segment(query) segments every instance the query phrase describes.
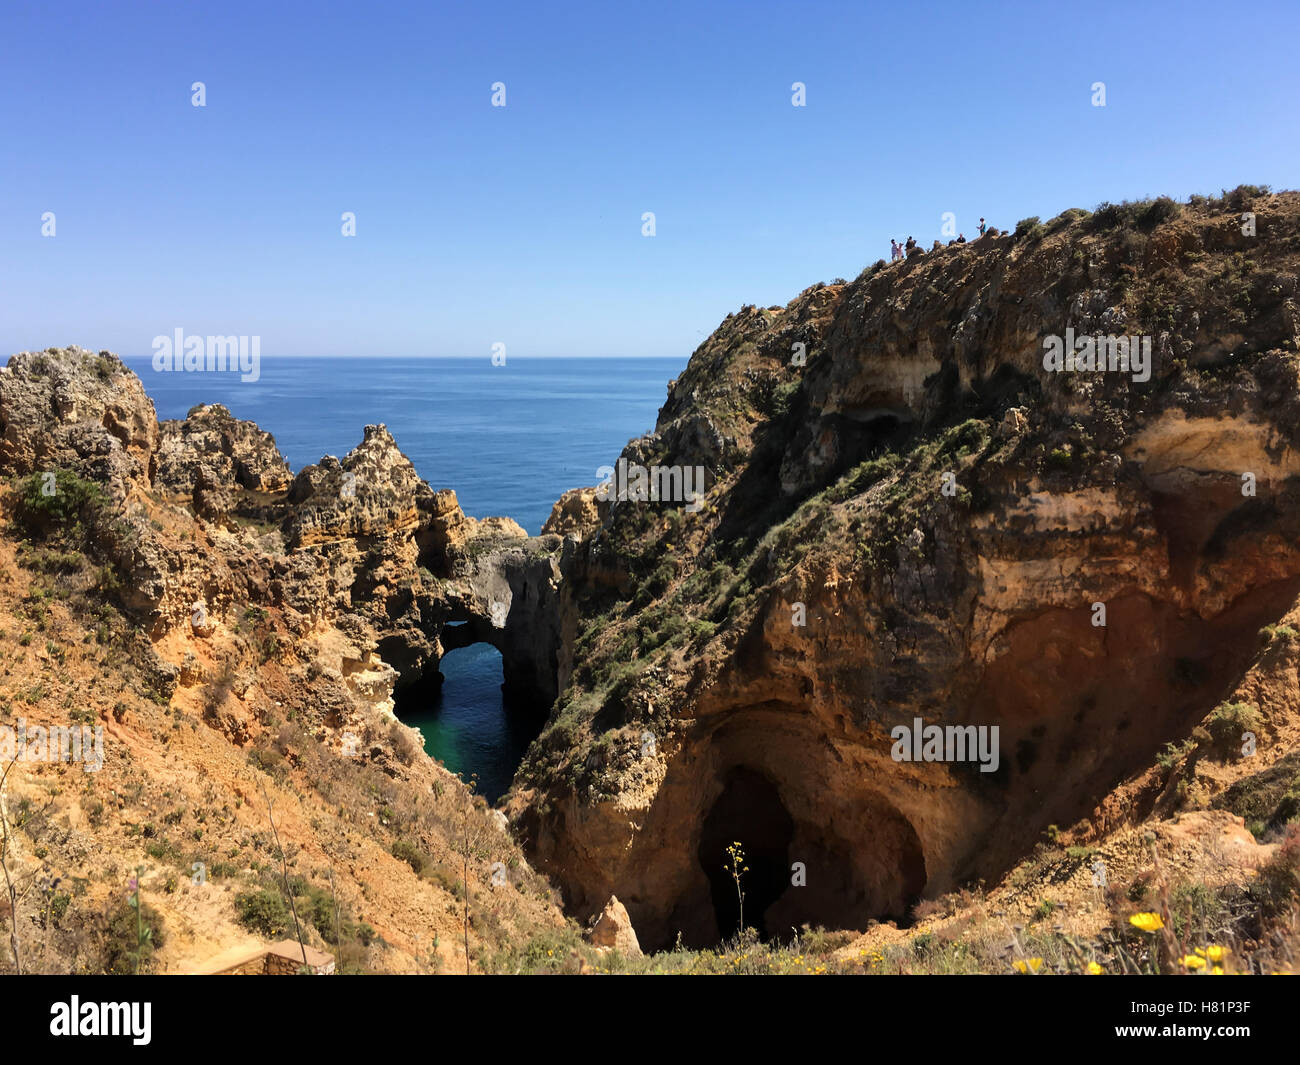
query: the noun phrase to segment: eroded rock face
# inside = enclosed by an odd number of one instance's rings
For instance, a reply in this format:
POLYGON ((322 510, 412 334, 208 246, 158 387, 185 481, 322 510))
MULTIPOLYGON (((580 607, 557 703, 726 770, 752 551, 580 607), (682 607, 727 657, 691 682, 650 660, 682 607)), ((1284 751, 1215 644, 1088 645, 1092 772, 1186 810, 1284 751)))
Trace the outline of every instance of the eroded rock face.
POLYGON ((285 523, 286 541, 292 548, 306 547, 359 536, 388 536, 412 533, 425 521, 432 508, 434 493, 419 477, 409 459, 400 450, 385 425, 366 425, 362 443, 341 461, 327 455, 318 465, 306 467, 294 480, 288 496, 293 507, 285 523))
MULTIPOLYGON (((293 478, 271 435, 218 405, 202 405, 160 428, 139 381, 114 356, 69 349, 16 356, 0 377, 0 468, 14 473, 67 468, 107 486, 108 505, 93 516, 95 552, 116 571, 117 597, 156 642, 179 630, 209 639, 227 631, 252 632, 269 609, 294 640, 309 641, 324 677, 365 713, 391 717, 396 689, 436 676, 441 655, 469 637, 486 640, 502 650, 507 686, 524 701, 544 709, 555 695, 558 647, 556 537, 534 540, 511 518, 469 519, 452 491, 434 492, 419 476, 384 425, 366 426, 361 443, 341 460, 328 455, 293 478), (451 621, 467 622, 444 647, 443 637, 451 621)), ((229 735, 243 735, 244 727, 230 718, 229 735)))
POLYGON ((194 407, 183 421, 165 421, 160 424, 156 477, 159 487, 185 496, 194 491, 205 471, 210 487, 238 487, 258 492, 273 493, 286 491, 292 478, 291 470, 276 446, 273 437, 250 421, 237 420, 222 404, 211 404, 194 407))
POLYGON ((1000 874, 1030 849, 1048 824, 1072 825, 1226 698, 1258 652, 1260 628, 1288 612, 1300 594, 1300 386, 1294 313, 1300 195, 1269 199, 1270 229, 1241 269, 1233 219, 1189 213, 1147 234, 1103 231, 1079 219, 1029 243, 1002 236, 941 250, 799 295, 782 313, 747 308, 721 325, 673 387, 653 438, 628 449, 667 462, 707 461, 717 481, 702 512, 618 505, 565 564, 563 593, 576 617, 571 667, 554 716, 522 766, 509 806, 540 865, 558 877, 577 916, 594 915, 613 893, 623 900, 644 944, 711 943, 734 929, 723 866, 728 842, 744 842, 753 876, 745 921, 776 935, 805 923, 861 929, 872 919, 905 918, 915 900, 1000 874), (1067 331, 1151 337, 1153 373, 1045 373, 1043 338, 1067 331), (997 729, 997 765, 894 758, 895 729, 921 724, 997 729))
POLYGON ((116 501, 151 482, 158 432, 154 409, 139 380, 115 355, 73 347, 15 354, 0 374, 0 466, 16 473, 30 473, 55 468, 71 469, 103 483, 116 501))
POLYGON ((595 531, 602 521, 596 487, 573 489, 563 494, 553 507, 552 512, 542 529, 542 534, 586 536, 595 531))

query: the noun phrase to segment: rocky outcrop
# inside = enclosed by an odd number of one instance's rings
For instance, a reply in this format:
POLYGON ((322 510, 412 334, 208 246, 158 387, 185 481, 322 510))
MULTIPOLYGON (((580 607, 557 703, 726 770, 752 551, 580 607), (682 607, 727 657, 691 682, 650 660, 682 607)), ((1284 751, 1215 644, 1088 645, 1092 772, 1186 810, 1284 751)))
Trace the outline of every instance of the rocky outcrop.
POLYGON ((291 506, 284 528, 287 546, 294 549, 364 537, 390 537, 414 547, 414 532, 427 521, 433 505, 434 492, 423 482, 384 425, 366 425, 362 443, 341 461, 328 455, 317 465, 305 467, 294 479, 287 498, 291 506))
MULTIPOLYGON (((368 714, 391 717, 398 688, 439 679, 437 665, 446 651, 478 638, 502 650, 507 688, 517 702, 544 712, 556 691, 558 539, 533 539, 511 518, 470 519, 461 511, 454 491, 430 489, 384 425, 366 425, 361 443, 341 460, 328 455, 293 478, 271 435, 218 405, 202 405, 160 428, 139 381, 115 356, 69 349, 16 356, 0 376, 0 468, 19 473, 67 469, 107 486, 107 505, 93 515, 93 552, 115 570, 116 596, 156 642, 179 630, 207 640, 250 629, 246 615, 274 613, 275 625, 259 637, 267 647, 308 640, 322 677, 368 714)), ((227 733, 244 736, 247 723, 231 720, 227 733)), ((191 677, 195 670, 179 659, 172 668, 191 677)))
POLYGON ((227 408, 217 403, 194 407, 183 421, 165 421, 160 424, 155 482, 161 489, 188 496, 204 481, 207 490, 241 488, 255 492, 274 493, 286 491, 292 478, 291 470, 276 446, 273 437, 252 422, 235 419, 227 408))
POLYGON ((588 939, 593 945, 617 951, 621 954, 629 956, 639 956, 641 952, 640 946, 625 907, 615 896, 611 896, 588 934, 588 939))
POLYGON ((1120 782, 1147 769, 1164 743, 1186 735, 1230 693, 1259 652, 1259 630, 1287 613, 1300 593, 1300 384, 1295 326, 1300 196, 1288 193, 1253 206, 1267 224, 1248 246, 1231 212, 1186 209, 1145 228, 1066 214, 1032 239, 1002 235, 869 269, 856 282, 810 288, 783 310, 746 308, 723 323, 671 389, 654 435, 625 452, 667 463, 707 463, 715 481, 705 508, 622 504, 580 541, 564 571, 563 595, 576 618, 571 673, 549 725, 527 756, 508 804, 537 861, 560 880, 578 917, 594 914, 617 893, 647 946, 713 942, 734 929, 726 847, 742 841, 750 871, 745 920, 773 935, 804 924, 849 928, 908 915, 915 901, 1009 869, 1049 826, 1079 822, 1120 782), (1148 336, 1153 360, 1149 381, 1131 372, 1046 372, 1044 338, 1067 333, 1148 336), (989 759, 900 759, 896 731, 922 722, 992 739, 989 759))
POLYGON ((464 620, 464 626, 442 632, 443 647, 448 650, 472 642, 487 642, 502 653, 504 691, 509 701, 545 715, 558 693, 558 677, 564 638, 564 606, 561 593, 562 573, 561 545, 555 537, 528 538, 520 529, 520 535, 486 533, 473 543, 473 553, 453 567, 449 588, 456 597, 452 620, 464 620))
POLYGON ((596 486, 571 490, 563 494, 553 507, 551 513, 542 529, 542 535, 575 535, 581 538, 595 531, 602 521, 596 486))
POLYGON ((131 492, 151 483, 159 430, 154 409, 138 378, 115 355, 72 348, 15 354, 0 374, 0 467, 15 473, 29 473, 58 468, 70 469, 104 484, 113 498, 120 502, 131 492))

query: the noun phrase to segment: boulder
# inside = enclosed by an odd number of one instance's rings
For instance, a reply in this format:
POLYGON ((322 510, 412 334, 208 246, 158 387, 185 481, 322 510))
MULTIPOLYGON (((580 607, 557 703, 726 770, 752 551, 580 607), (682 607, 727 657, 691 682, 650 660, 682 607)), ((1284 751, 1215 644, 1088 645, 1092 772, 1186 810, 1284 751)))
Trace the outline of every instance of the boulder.
POLYGON ((637 937, 626 909, 616 896, 611 895, 588 935, 588 940, 595 946, 614 949, 624 955, 640 955, 641 951, 637 937))

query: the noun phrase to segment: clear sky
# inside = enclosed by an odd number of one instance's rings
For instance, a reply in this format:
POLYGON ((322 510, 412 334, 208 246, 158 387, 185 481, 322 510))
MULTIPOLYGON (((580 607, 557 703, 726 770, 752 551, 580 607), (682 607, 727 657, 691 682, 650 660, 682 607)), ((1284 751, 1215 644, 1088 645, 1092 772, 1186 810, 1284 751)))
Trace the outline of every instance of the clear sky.
POLYGON ((741 303, 784 303, 811 282, 855 275, 910 233, 929 246, 949 210, 969 238, 981 214, 997 227, 1105 200, 1214 191, 1244 182, 1297 187, 1300 7, 1294 0, 1259 3, 849 3, 785 2, 395 3, 0 1, 0 354, 69 343, 146 356, 156 334, 258 334, 263 355, 488 355, 496 341, 510 356, 686 355, 741 303), (356 212, 357 236, 340 235, 342 212, 356 212), (191 106, 192 82, 206 83, 206 107, 191 106), (793 82, 806 83, 806 107, 791 106, 793 82), (506 107, 492 107, 492 83, 506 84, 506 107), (55 212, 56 236, 41 236, 42 213, 55 212), (1094 81, 1106 83, 1106 107, 1092 106, 1094 81), (656 236, 641 236, 645 211, 655 212, 656 236))

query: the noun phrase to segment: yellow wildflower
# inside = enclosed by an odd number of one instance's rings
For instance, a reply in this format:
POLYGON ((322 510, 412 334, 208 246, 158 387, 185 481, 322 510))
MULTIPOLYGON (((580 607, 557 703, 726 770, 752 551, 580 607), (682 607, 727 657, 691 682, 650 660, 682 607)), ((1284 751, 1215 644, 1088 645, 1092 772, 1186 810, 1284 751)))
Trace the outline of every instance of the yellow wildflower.
POLYGON ((1043 959, 1040 957, 1024 960, 1018 960, 1013 963, 1013 967, 1020 973, 1038 972, 1042 965, 1043 959))
POLYGON ((1093 961, 1088 963, 1087 969, 1087 973, 1091 975, 1101 975, 1104 971, 1102 967, 1097 962, 1093 961))
POLYGON ((1206 949, 1205 955, 1211 962, 1220 962, 1228 951, 1224 947, 1213 945, 1206 949))
POLYGON ((1190 954, 1182 957, 1182 964, 1187 968, 1197 970, 1204 968, 1206 963, 1203 959, 1194 954, 1190 954))
POLYGON ((1128 920, 1135 927, 1143 931, 1152 932, 1164 929, 1163 921, 1159 914, 1152 912, 1133 914, 1128 920))

